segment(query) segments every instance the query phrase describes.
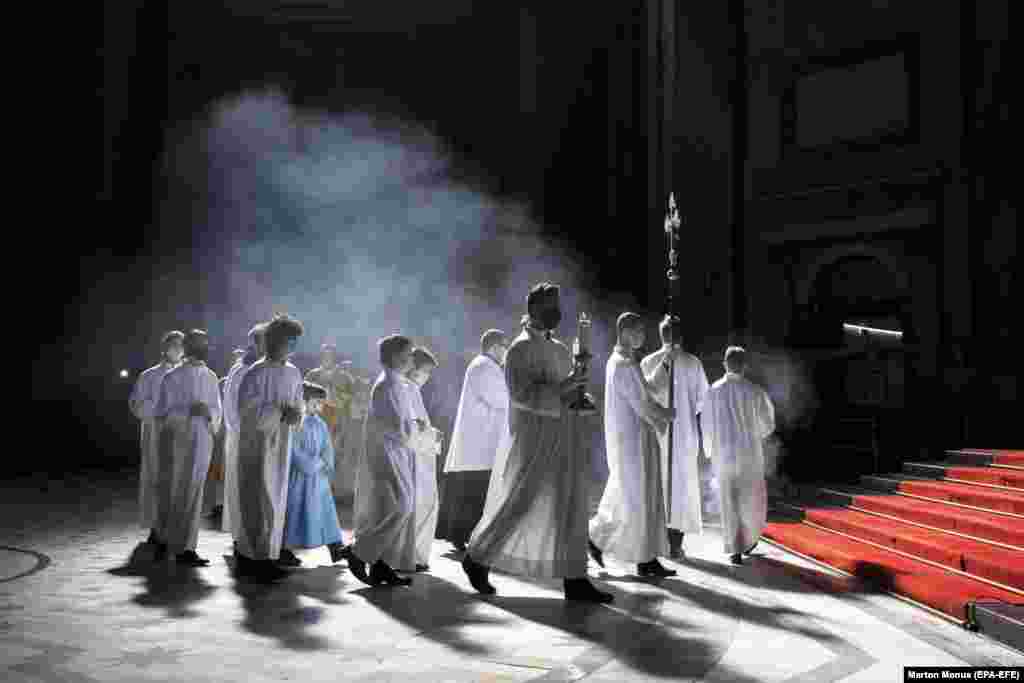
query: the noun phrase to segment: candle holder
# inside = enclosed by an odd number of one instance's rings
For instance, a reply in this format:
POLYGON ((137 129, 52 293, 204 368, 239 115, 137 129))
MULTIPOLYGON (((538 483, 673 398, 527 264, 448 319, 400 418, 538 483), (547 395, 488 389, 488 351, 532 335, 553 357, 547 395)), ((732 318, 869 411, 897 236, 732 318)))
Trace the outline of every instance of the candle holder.
MULTIPOLYGON (((589 350, 590 344, 590 331, 592 323, 586 312, 580 314, 578 319, 577 336, 573 344, 574 372, 578 374, 583 374, 587 372, 592 355, 589 350)), ((586 394, 584 386, 576 388, 577 395, 569 406, 569 409, 579 414, 585 415, 596 414, 597 409, 591 398, 586 394)))

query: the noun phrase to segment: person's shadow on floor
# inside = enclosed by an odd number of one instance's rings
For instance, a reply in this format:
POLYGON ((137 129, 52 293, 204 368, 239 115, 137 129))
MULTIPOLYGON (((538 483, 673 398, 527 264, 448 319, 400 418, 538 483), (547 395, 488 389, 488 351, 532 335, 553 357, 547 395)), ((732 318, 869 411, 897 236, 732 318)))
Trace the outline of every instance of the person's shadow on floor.
POLYGON ((262 583, 237 575, 234 557, 224 556, 234 578, 234 591, 241 598, 245 616, 242 626, 249 631, 262 636, 275 638, 284 646, 292 650, 309 651, 330 648, 330 639, 309 632, 309 628, 321 623, 328 607, 343 606, 348 602, 341 597, 346 585, 338 579, 345 571, 341 566, 323 566, 312 568, 297 568, 289 571, 289 576, 270 584, 262 583), (299 599, 304 596, 318 600, 322 605, 302 606, 299 599))
POLYGON ((218 589, 202 577, 202 568, 197 568, 177 565, 165 559, 154 560, 154 546, 142 542, 137 546, 126 564, 107 571, 112 575, 122 577, 140 577, 144 579, 144 591, 133 597, 133 602, 144 607, 165 609, 168 616, 172 618, 194 618, 202 614, 193 607, 218 589))

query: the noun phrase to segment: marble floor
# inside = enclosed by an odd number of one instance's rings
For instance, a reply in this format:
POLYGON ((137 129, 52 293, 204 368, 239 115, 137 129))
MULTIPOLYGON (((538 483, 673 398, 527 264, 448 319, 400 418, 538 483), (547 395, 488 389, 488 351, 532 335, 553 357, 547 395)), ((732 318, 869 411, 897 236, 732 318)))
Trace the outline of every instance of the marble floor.
POLYGON ((876 682, 903 681, 902 666, 1022 665, 1024 656, 893 598, 853 588, 835 595, 818 590, 823 571, 763 542, 747 565, 733 568, 722 554, 714 526, 687 540, 688 560, 670 564, 680 576, 658 582, 632 578, 631 567, 609 559, 605 570, 592 566, 590 575, 617 598, 612 606, 578 606, 562 601, 560 582, 492 575, 500 595, 482 599, 471 590, 449 545, 436 542, 429 575, 417 575, 411 589, 368 588, 354 579, 341 564, 332 567, 325 549, 301 553, 305 566, 278 585, 262 586, 234 581, 226 560, 231 537, 212 528, 201 531, 199 553, 214 560, 209 568, 190 570, 145 562, 144 531, 135 527, 134 473, 73 475, 56 481, 32 478, 0 484, 0 680, 9 682, 176 681, 480 681, 737 681, 876 682))

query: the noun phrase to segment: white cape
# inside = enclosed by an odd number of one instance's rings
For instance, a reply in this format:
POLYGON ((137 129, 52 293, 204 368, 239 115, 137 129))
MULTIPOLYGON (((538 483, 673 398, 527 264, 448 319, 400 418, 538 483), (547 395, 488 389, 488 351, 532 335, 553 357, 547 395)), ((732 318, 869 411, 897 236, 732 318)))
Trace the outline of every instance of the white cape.
POLYGON ((481 353, 472 361, 466 371, 449 449, 444 465, 444 472, 491 470, 499 447, 508 440, 509 396, 503 370, 495 360, 481 353))
POLYGON ((711 459, 720 490, 721 512, 725 552, 731 554, 744 552, 758 540, 767 518, 767 495, 764 465, 763 440, 775 430, 774 409, 770 399, 764 390, 738 374, 728 373, 711 387, 702 411, 704 422, 706 452, 711 459))
POLYGON ((253 364, 245 364, 240 360, 233 365, 229 372, 224 391, 224 472, 222 530, 232 532, 234 521, 240 519, 240 504, 241 494, 239 490, 237 468, 240 420, 238 408, 238 396, 241 383, 253 364))
POLYGON ((415 510, 414 515, 416 563, 428 565, 437 526, 439 511, 439 500, 437 484, 437 457, 440 451, 439 433, 430 424, 430 420, 424 405, 419 386, 410 382, 407 388, 411 402, 411 415, 427 422, 428 429, 422 432, 413 431, 412 447, 415 453, 414 469, 415 489, 415 510))
MULTIPOLYGON (((662 464, 662 474, 665 490, 665 504, 671 508, 668 512, 668 527, 687 533, 700 533, 702 529, 701 496, 699 465, 700 439, 697 422, 698 408, 706 397, 709 387, 703 365, 697 357, 681 351, 673 365, 674 385, 673 402, 677 417, 673 420, 673 455, 670 469, 668 455, 668 430, 658 435, 662 464)), ((664 347, 642 359, 641 368, 658 402, 668 407, 668 374, 662 364, 669 354, 669 348, 664 347)))

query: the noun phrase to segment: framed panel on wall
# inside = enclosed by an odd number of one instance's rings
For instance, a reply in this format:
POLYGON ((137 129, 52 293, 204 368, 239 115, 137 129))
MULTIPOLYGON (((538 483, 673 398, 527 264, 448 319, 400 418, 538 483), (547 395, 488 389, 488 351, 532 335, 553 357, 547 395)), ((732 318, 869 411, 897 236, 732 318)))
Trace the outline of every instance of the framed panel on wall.
POLYGON ((915 33, 887 41, 870 43, 832 55, 814 57, 795 65, 792 78, 781 97, 781 149, 784 156, 830 156, 847 151, 907 146, 918 143, 920 138, 920 41, 915 33))

